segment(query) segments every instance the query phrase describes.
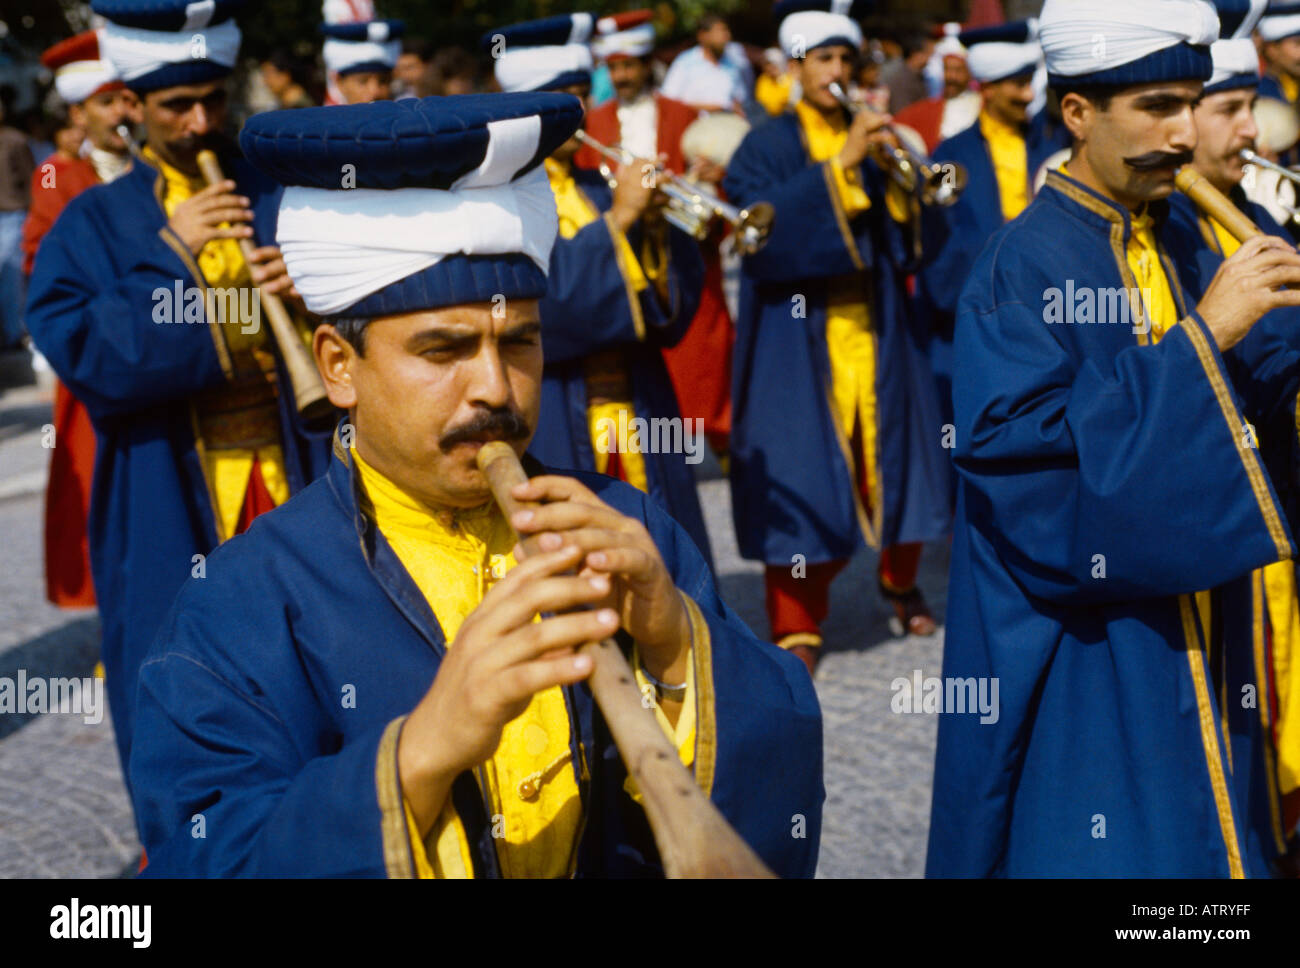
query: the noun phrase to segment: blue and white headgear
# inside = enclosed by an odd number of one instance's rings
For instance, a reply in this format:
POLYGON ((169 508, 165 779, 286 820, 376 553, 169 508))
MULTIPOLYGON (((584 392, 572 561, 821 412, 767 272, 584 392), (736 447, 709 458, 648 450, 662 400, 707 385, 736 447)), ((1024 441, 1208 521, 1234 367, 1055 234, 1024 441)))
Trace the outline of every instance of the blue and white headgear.
POLYGON ((494 73, 499 86, 506 92, 553 90, 584 83, 590 83, 593 60, 591 51, 587 44, 594 30, 594 17, 587 13, 575 13, 546 18, 502 27, 484 34, 479 44, 494 59, 494 73))
POLYGON ((1230 89, 1259 87, 1259 56, 1251 35, 1263 14, 1268 0, 1214 0, 1220 19, 1221 38, 1210 45, 1214 72, 1201 93, 1211 94, 1230 89))
POLYGON ((393 71, 401 52, 400 40, 404 32, 404 23, 399 20, 375 20, 364 22, 322 24, 321 30, 325 37, 321 56, 327 70, 342 76, 354 73, 393 71))
POLYGON ((773 7, 772 16, 779 22, 778 35, 779 44, 788 57, 801 60, 807 52, 820 47, 835 44, 848 45, 856 51, 861 48, 863 37, 858 21, 870 13, 874 5, 868 0, 783 0, 773 7))
POLYGON ((1031 18, 1005 24, 963 31, 957 38, 967 49, 967 63, 972 76, 977 82, 990 83, 1034 72, 1042 59, 1042 49, 1037 40, 1037 21, 1031 18))
POLYGON ((1208 80, 1213 72, 1209 45, 1219 38, 1219 20, 1215 8, 1204 0, 1046 0, 1039 21, 1039 36, 1052 86, 1076 84, 1120 87, 1183 80, 1208 80))
POLYGON ((243 6, 243 0, 92 0, 92 11, 106 19, 99 36, 101 54, 112 62, 126 86, 141 94, 167 87, 201 83, 222 78, 231 72, 238 56, 241 34, 232 16, 243 6))
POLYGON ((554 198, 541 163, 580 127, 584 110, 578 98, 561 93, 541 92, 437 97, 268 112, 250 117, 240 135, 240 145, 249 162, 285 186, 279 209, 276 239, 294 284, 312 313, 372 317, 505 298, 540 298, 546 291, 546 275, 558 224, 554 198))

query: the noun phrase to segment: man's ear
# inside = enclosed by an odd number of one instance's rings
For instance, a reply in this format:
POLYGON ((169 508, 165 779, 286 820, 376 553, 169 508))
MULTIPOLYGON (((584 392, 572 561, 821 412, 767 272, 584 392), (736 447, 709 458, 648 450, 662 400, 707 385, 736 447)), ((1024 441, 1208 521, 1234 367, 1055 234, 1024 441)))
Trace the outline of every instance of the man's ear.
POLYGON ((1096 110, 1092 102, 1075 92, 1069 92, 1061 99, 1060 108, 1063 122, 1075 140, 1080 141, 1085 141, 1094 119, 1096 110))
POLYGON ((359 358, 355 348, 331 324, 317 326, 313 336, 313 353, 330 401, 336 407, 342 410, 349 410, 356 406, 357 396, 353 380, 354 370, 359 358))
POLYGON ((73 126, 85 128, 87 119, 84 107, 79 103, 75 103, 68 106, 68 120, 73 126))

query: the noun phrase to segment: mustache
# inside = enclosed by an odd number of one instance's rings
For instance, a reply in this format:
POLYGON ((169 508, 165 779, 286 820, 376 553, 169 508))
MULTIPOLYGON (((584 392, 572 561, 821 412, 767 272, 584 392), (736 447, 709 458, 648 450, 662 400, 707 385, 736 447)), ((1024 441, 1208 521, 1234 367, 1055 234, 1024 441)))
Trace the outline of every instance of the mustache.
POLYGON ((1125 158, 1124 163, 1132 169, 1143 172, 1155 171, 1161 169, 1178 167, 1191 163, 1193 156, 1192 151, 1168 152, 1156 150, 1139 155, 1125 158))
POLYGON ((523 417, 509 408, 500 410, 481 411, 478 415, 460 426, 446 432, 439 440, 440 447, 444 450, 489 434, 506 441, 524 439, 528 437, 531 431, 523 417))

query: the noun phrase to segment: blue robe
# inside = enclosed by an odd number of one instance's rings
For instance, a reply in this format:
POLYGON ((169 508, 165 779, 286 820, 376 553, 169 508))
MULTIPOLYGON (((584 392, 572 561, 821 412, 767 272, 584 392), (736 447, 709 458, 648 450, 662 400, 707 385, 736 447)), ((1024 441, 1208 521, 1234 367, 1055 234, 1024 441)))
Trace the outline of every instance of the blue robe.
MULTIPOLYGON (((638 417, 682 420, 660 349, 674 346, 683 336, 698 307, 705 268, 696 241, 675 229, 668 229, 670 305, 664 310, 650 286, 635 297, 618 264, 613 236, 602 218, 583 227, 572 239, 557 238, 550 260, 547 295, 539 303, 545 360, 539 422, 529 451, 547 466, 593 471, 596 467, 587 412, 587 388, 582 361, 592 353, 620 349, 631 387, 633 410, 638 417)), ((708 558, 710 548, 691 468, 684 453, 653 453, 642 436, 649 494, 684 527, 708 558)), ((574 168, 576 185, 601 213, 611 208, 612 194, 604 178, 595 172, 574 168)), ((633 252, 640 253, 641 233, 639 223, 628 235, 633 252)), ((697 446, 706 447, 702 431, 697 446)))
POLYGON ((848 558, 866 542, 874 547, 939 538, 949 530, 951 498, 937 397, 924 355, 909 324, 904 274, 914 269, 918 254, 915 236, 886 214, 884 178, 872 162, 860 167, 862 182, 872 201, 871 209, 847 220, 827 164, 811 161, 796 114, 786 113, 749 132, 731 160, 724 185, 731 203, 743 207, 765 200, 775 206, 775 221, 766 246, 743 261, 733 364, 731 462, 733 513, 742 556, 787 566, 797 554, 812 563, 848 558), (857 272, 876 335, 877 438, 884 507, 875 510, 876 526, 862 519, 848 448, 830 410, 831 375, 826 333, 828 284, 857 272))
POLYGON ((976 263, 957 306, 954 389, 959 485, 943 669, 944 680, 995 677, 1000 696, 997 722, 953 710, 940 716, 927 867, 930 876, 1221 876, 1266 873, 1249 838, 1250 812, 1228 762, 1223 716, 1193 594, 1211 588, 1229 664, 1228 704, 1239 701, 1240 661, 1251 639, 1248 576, 1257 567, 1295 554, 1294 543, 1257 450, 1244 446, 1241 392, 1167 256, 1162 260, 1182 319, 1154 345, 1132 325, 1127 290, 1136 286, 1123 255, 1130 229, 1128 212, 1055 171, 1025 213, 996 233, 976 263), (1048 303, 1069 279, 1073 286, 1121 290, 1110 324, 1049 322, 1048 303))
MULTIPOLYGON (((1271 677, 1266 673, 1264 631, 1269 619, 1260 577, 1232 583, 1222 594, 1239 597, 1238 613, 1251 618, 1223 631, 1235 633, 1234 641, 1225 642, 1215 678, 1236 698, 1247 685, 1258 699, 1247 706, 1236 700, 1225 707, 1232 752, 1230 763, 1233 784, 1244 809, 1247 841, 1255 869, 1268 870, 1269 863, 1286 850, 1273 730, 1271 677)), ((1300 388, 1300 313, 1293 309, 1278 309, 1264 316, 1224 357, 1231 383, 1238 393, 1242 414, 1254 427, 1254 438, 1282 508, 1293 529, 1297 520, 1297 392, 1300 388)), ((1176 192, 1169 198, 1169 217, 1163 223, 1161 239, 1191 301, 1200 300, 1223 261, 1223 250, 1210 225, 1186 195, 1176 192)), ((1262 206, 1248 201, 1239 185, 1229 196, 1264 233, 1286 240, 1288 236, 1262 206)))
MULTIPOLYGON (((924 261, 916 277, 916 323, 922 328, 936 382, 945 424, 951 422, 952 336, 957 299, 975 261, 988 239, 1005 223, 999 189, 988 145, 978 122, 938 144, 933 156, 934 164, 955 163, 964 166, 969 180, 958 201, 949 207, 928 206, 924 213, 924 261)), ((1039 112, 1026 135, 1027 177, 1030 198, 1034 176, 1047 157, 1062 147, 1059 137, 1044 135, 1044 112, 1039 112)))
MULTIPOLYGON (((206 285, 194 258, 169 228, 162 203, 163 175, 139 160, 127 174, 110 184, 93 187, 71 201, 43 242, 30 281, 27 321, 33 340, 74 395, 85 403, 96 432, 97 450, 88 526, 91 561, 103 629, 102 657, 117 743, 125 769, 132 737, 135 682, 139 665, 177 591, 218 541, 213 505, 196 445, 196 418, 188 397, 228 380, 231 359, 218 325, 153 322, 156 292, 206 285)), ((280 438, 290 490, 297 491, 322 471, 329 454, 329 426, 315 432, 302 425, 290 395, 280 394, 280 438)), ((272 240, 281 189, 240 159, 224 158, 222 167, 251 201, 257 240, 272 240)), ((281 365, 279 386, 289 385, 281 365)))
MULTIPOLYGON (((428 691, 447 648, 437 618, 364 507, 368 502, 348 452, 339 447, 325 477, 213 553, 205 579, 186 584, 141 672, 132 776, 151 875, 254 875, 409 876, 413 867, 397 778, 396 742, 401 720, 428 691), (193 836, 201 814, 205 838, 193 836), (350 685, 354 704, 340 701, 350 685)), ((678 587, 697 603, 708 632, 695 638, 698 698, 695 775, 732 825, 778 875, 807 877, 816 869, 822 800, 822 720, 811 681, 797 659, 756 638, 719 597, 707 563, 680 527, 640 491, 601 474, 572 473, 603 500, 646 525, 678 587)), ((586 814, 576 870, 583 875, 632 876, 662 873, 643 812, 623 791, 625 771, 585 683, 564 690, 572 724, 573 761, 586 814), (590 777, 576 773, 585 760, 590 777)), ((475 876, 499 875, 488 814, 471 772, 454 781, 451 796, 471 842, 475 876)), ((530 473, 542 470, 528 457, 530 473)))

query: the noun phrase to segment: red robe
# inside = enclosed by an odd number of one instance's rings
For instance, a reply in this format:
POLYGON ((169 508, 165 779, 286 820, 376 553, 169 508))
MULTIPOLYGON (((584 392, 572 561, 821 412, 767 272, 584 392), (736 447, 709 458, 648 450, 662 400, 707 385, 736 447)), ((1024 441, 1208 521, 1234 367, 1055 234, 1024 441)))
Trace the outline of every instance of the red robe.
MULTIPOLYGON (((719 451, 725 449, 730 426, 730 362, 733 327, 723 297, 716 241, 704 242, 707 271, 700 306, 687 331, 677 346, 662 353, 684 418, 703 418, 705 432, 712 446, 719 451)), ((699 109, 655 93, 657 108, 657 149, 666 155, 666 167, 677 174, 685 173, 687 165, 681 150, 681 138, 687 126, 700 117, 699 109)), ((621 144, 621 129, 617 114, 618 100, 613 98, 588 113, 585 128, 589 135, 609 147, 621 144)), ((583 146, 575 157, 576 165, 597 169, 603 159, 591 148, 583 146)))
MULTIPOLYGON (((56 382, 53 423, 55 434, 48 480, 45 513, 45 546, 47 598, 56 605, 70 608, 93 607, 96 603, 89 562, 87 521, 96 447, 93 428, 84 406, 78 402, 61 382, 56 382)), ((99 181, 92 165, 84 159, 69 160, 56 153, 33 173, 30 209, 23 230, 24 271, 29 275, 39 244, 69 200, 99 181)))
POLYGON ((941 96, 921 100, 911 104, 894 115, 894 121, 912 128, 920 134, 926 146, 927 153, 932 154, 942 139, 940 134, 946 100, 941 96))
MULTIPOLYGON (((685 173, 686 166, 681 150, 681 138, 687 126, 701 115, 698 109, 656 93, 654 97, 657 107, 657 151, 667 154, 666 165, 672 171, 679 174, 685 173)), ((617 114, 618 101, 615 97, 587 113, 585 131, 592 137, 609 147, 621 145, 621 129, 617 114)), ((598 169, 604 160, 595 150, 583 145, 575 157, 575 164, 590 169, 598 169)))

